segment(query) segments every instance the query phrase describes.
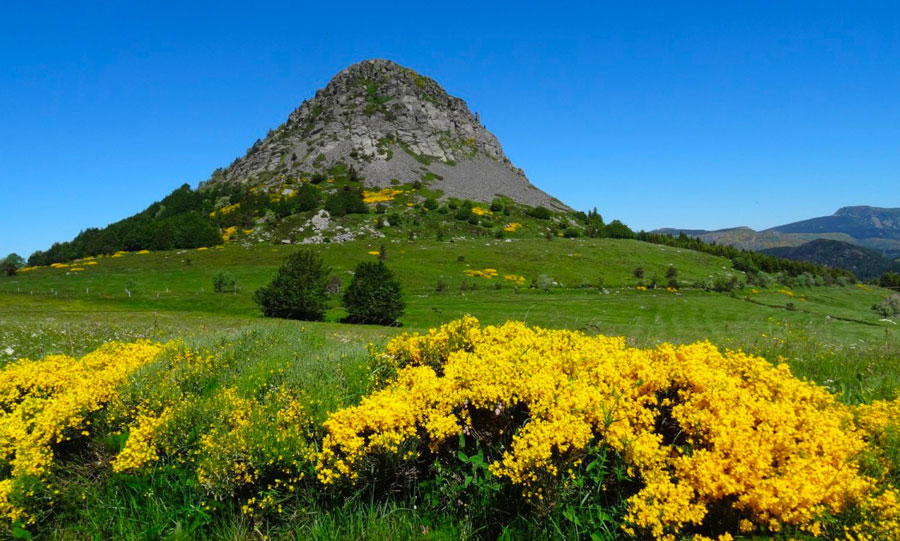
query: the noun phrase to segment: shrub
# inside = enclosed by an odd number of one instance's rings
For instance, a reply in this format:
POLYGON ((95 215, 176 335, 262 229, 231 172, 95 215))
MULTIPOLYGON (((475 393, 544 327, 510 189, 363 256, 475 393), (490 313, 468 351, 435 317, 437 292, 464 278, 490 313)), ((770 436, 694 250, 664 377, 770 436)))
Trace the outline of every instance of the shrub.
POLYGON ((546 207, 538 206, 530 209, 526 212, 528 215, 537 219, 546 220, 550 218, 552 213, 546 207))
POLYGON ((438 208, 438 204, 436 200, 433 198, 428 198, 424 201, 423 205, 426 209, 430 210, 434 210, 438 208))
POLYGON ((288 256, 270 283, 255 292, 254 299, 260 306, 265 317, 318 321, 323 320, 326 310, 327 295, 326 288, 332 270, 324 263, 319 255, 311 250, 302 250, 288 256))
POLYGON ((535 280, 533 284, 535 288, 545 292, 547 292, 551 290, 554 284, 553 278, 545 274, 540 274, 535 280))
POLYGON ((860 464, 861 454, 881 451, 869 442, 890 437, 885 432, 896 417, 900 402, 883 402, 857 407, 844 405, 826 389, 793 376, 785 365, 774 366, 762 358, 714 347, 707 342, 642 349, 627 346, 624 339, 526 327, 522 322, 483 327, 470 316, 424 335, 405 334, 391 341, 380 359, 395 379, 357 404, 329 414, 316 470, 322 484, 355 483, 360 491, 379 473, 399 484, 432 476, 424 489, 454 495, 448 506, 470 515, 485 494, 502 494, 509 508, 529 506, 545 516, 555 510, 575 523, 571 500, 603 502, 608 527, 618 522, 629 539, 711 539, 692 533, 712 531, 715 539, 760 538, 777 531, 805 538, 896 539, 899 530, 897 490, 878 476, 869 476, 860 464), (621 518, 609 515, 621 509, 621 518))
POLYGON ((365 214, 369 211, 368 206, 364 201, 362 191, 345 186, 345 187, 331 195, 327 198, 324 206, 330 215, 338 217, 350 214, 365 214))
POLYGON ((581 233, 580 232, 577 228, 571 227, 567 227, 567 228, 563 230, 563 236, 566 238, 575 238, 579 237, 581 233))
POLYGON ((405 304, 402 299, 401 288, 399 283, 383 261, 360 263, 356 268, 353 280, 343 295, 342 304, 348 313, 347 322, 386 325, 394 325, 405 309, 405 304))
POLYGON ((734 290, 738 285, 738 278, 734 275, 716 275, 713 281, 712 289, 717 292, 729 292, 734 290))
POLYGON ((218 293, 226 291, 230 291, 232 292, 236 291, 236 277, 230 272, 222 270, 217 270, 212 277, 213 287, 214 291, 218 293))
POLYGON ((632 271, 632 275, 636 278, 640 279, 644 277, 645 273, 644 269, 642 266, 638 266, 632 271))
POLYGON ((893 272, 889 272, 882 275, 879 279, 879 283, 880 287, 896 289, 900 288, 900 273, 893 272))
POLYGON ((881 315, 886 318, 891 318, 900 316, 900 295, 896 294, 893 294, 881 303, 873 306, 873 310, 875 310, 881 315))
POLYGON ((312 210, 318 208, 321 199, 319 191, 312 184, 303 184, 298 190, 293 200, 293 207, 296 211, 300 212, 312 210))

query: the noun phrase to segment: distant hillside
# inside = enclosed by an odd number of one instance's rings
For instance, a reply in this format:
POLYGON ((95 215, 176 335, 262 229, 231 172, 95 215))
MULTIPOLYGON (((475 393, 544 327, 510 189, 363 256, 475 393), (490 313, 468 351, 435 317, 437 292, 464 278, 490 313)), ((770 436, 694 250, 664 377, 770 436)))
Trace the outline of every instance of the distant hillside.
MULTIPOLYGON (((843 242, 873 250, 889 260, 900 258, 900 208, 883 208, 867 206, 852 206, 839 209, 834 215, 808 219, 774 227, 759 232, 747 227, 740 227, 714 230, 667 228, 654 231, 660 233, 676 235, 683 231, 686 235, 696 237, 707 242, 713 242, 755 251, 766 251, 774 248, 797 247, 814 240, 825 239, 843 242)), ((852 266, 854 262, 850 260, 847 264, 852 266)))
POLYGON ((798 261, 805 261, 852 270, 859 278, 867 279, 879 276, 885 272, 900 270, 900 264, 884 257, 878 252, 845 242, 826 239, 817 239, 795 247, 781 247, 762 250, 766 254, 798 261))
POLYGON ((844 233, 858 240, 882 238, 900 241, 900 208, 882 208, 866 206, 853 206, 839 209, 834 215, 809 219, 771 228, 769 231, 794 234, 803 233, 821 234, 828 233, 844 233))

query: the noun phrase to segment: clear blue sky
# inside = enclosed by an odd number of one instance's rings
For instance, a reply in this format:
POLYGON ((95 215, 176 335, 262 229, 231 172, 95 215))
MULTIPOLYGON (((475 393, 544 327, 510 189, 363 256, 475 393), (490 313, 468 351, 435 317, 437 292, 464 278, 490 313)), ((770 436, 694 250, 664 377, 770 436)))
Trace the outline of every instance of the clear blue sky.
POLYGON ((531 10, 525 4, 368 2, 357 7, 348 2, 249 3, 81 2, 2 2, 0 12, 0 252, 27 255, 90 226, 101 226, 135 213, 186 181, 195 186, 217 167, 227 165, 344 67, 363 58, 386 57, 434 78, 452 94, 464 98, 501 141, 509 157, 538 186, 579 210, 597 206, 606 219, 619 218, 638 230, 666 226, 716 228, 739 225, 763 228, 832 212, 844 205, 900 206, 900 8, 896 2, 679 2, 663 8, 658 2, 543 3, 531 10))

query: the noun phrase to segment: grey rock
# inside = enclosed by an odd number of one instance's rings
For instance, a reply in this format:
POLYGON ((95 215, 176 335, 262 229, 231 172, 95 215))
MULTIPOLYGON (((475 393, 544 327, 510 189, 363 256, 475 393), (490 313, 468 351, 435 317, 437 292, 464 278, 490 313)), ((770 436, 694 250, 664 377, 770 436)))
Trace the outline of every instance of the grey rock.
POLYGON ((227 168, 214 174, 210 182, 277 184, 285 178, 311 174, 339 162, 351 165, 361 174, 367 187, 390 187, 392 179, 406 183, 421 181, 442 192, 444 196, 490 201, 499 194, 532 206, 541 205, 561 210, 570 210, 566 205, 532 185, 522 170, 514 166, 506 156, 497 138, 482 125, 477 115, 472 114, 463 100, 449 95, 433 80, 388 60, 375 59, 354 64, 337 74, 327 85, 289 115, 287 121, 251 147, 243 157, 237 159, 227 168))

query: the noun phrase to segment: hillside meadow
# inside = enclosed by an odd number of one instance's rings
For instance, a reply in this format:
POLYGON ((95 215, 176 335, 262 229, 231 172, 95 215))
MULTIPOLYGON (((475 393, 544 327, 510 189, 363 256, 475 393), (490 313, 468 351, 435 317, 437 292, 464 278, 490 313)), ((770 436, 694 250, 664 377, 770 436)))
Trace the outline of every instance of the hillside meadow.
MULTIPOLYGON (((871 309, 888 291, 864 285, 799 288, 740 288, 726 294, 689 287, 717 275, 734 274, 730 260, 626 239, 386 241, 386 262, 402 283, 407 307, 400 329, 342 324, 337 298, 322 324, 262 319, 251 297, 296 246, 234 243, 212 249, 132 253, 31 270, 0 281, 0 361, 7 364, 0 390, 6 413, 1 439, 9 484, 0 487, 0 511, 10 519, 8 535, 69 538, 289 538, 426 539, 551 537, 597 539, 642 538, 704 539, 888 535, 896 530, 882 515, 893 509, 900 453, 889 416, 900 387, 900 332, 871 309), (698 449, 710 453, 710 464, 748 467, 725 449, 750 443, 715 440, 717 416, 699 419, 690 414, 711 407, 733 408, 756 426, 781 423, 800 448, 787 448, 791 457, 817 449, 804 464, 773 454, 778 467, 757 483, 782 483, 797 501, 770 505, 736 479, 701 480, 687 475, 686 462, 661 463, 637 452, 634 442, 658 436, 668 456, 699 461, 698 449), (562 420, 586 431, 567 435, 545 452, 518 442, 542 423, 562 420), (628 420, 632 435, 612 438, 615 415, 602 424, 578 393, 610 399, 628 420), (55 435, 46 441, 14 430, 13 415, 37 415, 20 405, 38 403, 55 435), (535 374, 572 382, 574 394, 556 394, 551 408, 536 398, 547 392, 535 374), (213 293, 212 275, 221 269, 235 274, 237 291, 213 293), (825 463, 843 464, 841 493, 825 490, 825 463), (477 386, 517 372, 515 395, 477 386), (677 268, 682 288, 667 292, 664 279, 669 266, 677 268), (656 275, 661 288, 640 290, 633 270, 643 266, 645 285, 656 275), (653 514, 665 501, 691 521, 653 514), (619 367, 618 374, 600 374, 589 359, 599 359, 619 367), (423 343, 404 335, 448 325, 423 343), (715 381, 739 394, 714 393, 700 381, 715 381), (599 390, 632 381, 621 396, 599 390), (678 484, 652 484, 666 470, 678 484), (115 369, 118 358, 133 359, 127 372, 115 369), (557 332, 502 325, 511 320, 557 332), (363 434, 366 446, 354 447, 353 433, 363 434), (549 361, 572 357, 572 367, 549 361), (477 276, 486 269, 496 269, 494 278, 477 276), (802 478, 814 491, 791 484, 802 478), (49 407, 66 396, 68 407, 49 407), (689 486, 693 497, 674 496, 689 486), (756 362, 733 349, 768 360, 756 362), (688 437, 669 432, 679 425, 688 437), (398 404, 419 405, 407 413, 398 404)), ((345 288, 356 263, 377 258, 378 241, 316 246, 345 288)), ((764 439, 753 444, 763 452, 770 444, 764 439)))

